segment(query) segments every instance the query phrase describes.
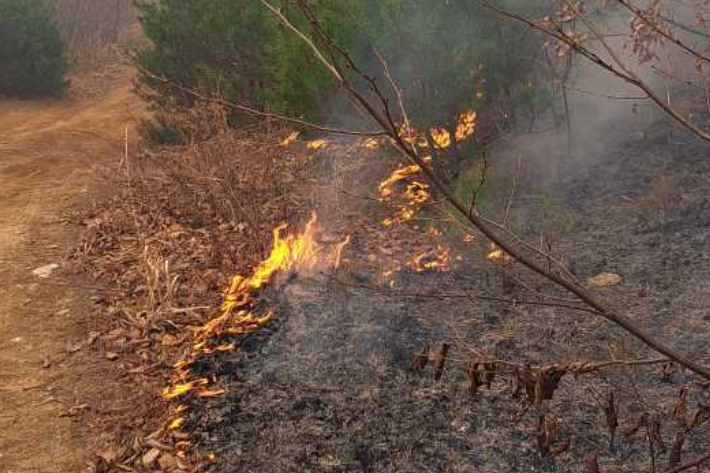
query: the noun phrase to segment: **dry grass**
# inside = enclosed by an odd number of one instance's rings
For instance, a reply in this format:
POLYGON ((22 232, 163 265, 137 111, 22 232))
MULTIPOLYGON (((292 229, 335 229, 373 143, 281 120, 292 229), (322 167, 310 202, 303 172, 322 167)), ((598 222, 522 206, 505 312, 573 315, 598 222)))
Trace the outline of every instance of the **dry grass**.
MULTIPOLYGON (((134 437, 136 429, 146 434, 164 431, 167 413, 157 395, 168 383, 172 364, 181 358, 193 341, 190 328, 202 325, 215 314, 231 275, 248 272, 270 243, 271 230, 283 221, 296 222, 303 218, 308 205, 303 203, 307 190, 305 173, 309 159, 295 148, 284 149, 279 146, 280 131, 253 130, 248 133, 225 132, 206 142, 183 147, 144 150, 137 156, 122 161, 120 171, 115 168, 106 173, 106 185, 114 194, 110 199, 97 203, 89 214, 84 216, 85 233, 71 259, 74 270, 91 274, 105 287, 104 314, 106 354, 121 360, 127 376, 133 379, 133 396, 138 400, 136 408, 146 410, 140 417, 151 419, 144 424, 128 426, 129 436, 134 437)), ((141 455, 151 447, 144 442, 111 453, 113 465, 140 467, 141 455)))
MULTIPOLYGON (((119 188, 118 195, 96 207, 92 216, 85 220, 87 231, 74 260, 96 277, 110 283, 113 291, 133 305, 133 314, 123 311, 134 322, 140 319, 160 320, 177 310, 186 314, 190 307, 214 302, 233 274, 248 271, 264 254, 273 228, 281 222, 301 221, 306 206, 302 205, 306 187, 303 172, 308 159, 301 154, 278 147, 278 134, 223 132, 210 141, 185 147, 144 150, 139 159, 129 162, 130 180, 123 173, 108 184, 119 188)), ((143 320, 139 325, 151 326, 143 320)))

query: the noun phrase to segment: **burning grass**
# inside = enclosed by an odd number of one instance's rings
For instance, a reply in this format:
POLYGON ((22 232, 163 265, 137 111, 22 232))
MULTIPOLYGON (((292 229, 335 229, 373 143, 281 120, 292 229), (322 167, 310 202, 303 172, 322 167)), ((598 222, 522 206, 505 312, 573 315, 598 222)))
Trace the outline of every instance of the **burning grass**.
MULTIPOLYGON (((176 406, 171 423, 166 418, 165 409, 156 394, 170 383, 168 396, 175 397, 191 389, 199 389, 200 395, 213 396, 223 392, 209 380, 202 378, 191 379, 182 384, 169 380, 173 365, 184 366, 193 350, 205 352, 231 349, 228 343, 207 344, 207 331, 214 330, 219 318, 212 321, 227 288, 233 296, 241 290, 243 299, 227 298, 222 314, 236 315, 244 323, 243 305, 250 302, 247 295, 267 281, 274 272, 322 255, 318 248, 287 236, 282 238, 283 221, 297 226, 307 218, 309 181, 306 176, 308 157, 301 148, 289 150, 279 146, 280 129, 258 134, 252 130, 249 134, 224 133, 204 143, 180 148, 146 149, 138 156, 129 158, 129 174, 108 172, 107 185, 118 190, 110 200, 101 202, 83 220, 86 230, 71 260, 75 270, 90 273, 107 288, 104 309, 108 334, 107 349, 120 360, 133 386, 144 386, 131 395, 142 399, 137 408, 148 421, 144 428, 154 443, 159 440, 185 448, 186 437, 180 431, 180 406, 176 406), (274 256, 259 265, 272 244, 278 249, 274 256), (258 268, 250 279, 232 278, 234 274, 250 274, 254 266, 258 268)), ((143 458, 153 447, 141 440, 121 453, 113 462, 129 468, 144 467, 143 458)), ((180 466, 188 467, 183 457, 169 457, 180 466)), ((314 220, 308 228, 316 229, 314 220)), ((268 314, 258 320, 267 320, 268 314)))

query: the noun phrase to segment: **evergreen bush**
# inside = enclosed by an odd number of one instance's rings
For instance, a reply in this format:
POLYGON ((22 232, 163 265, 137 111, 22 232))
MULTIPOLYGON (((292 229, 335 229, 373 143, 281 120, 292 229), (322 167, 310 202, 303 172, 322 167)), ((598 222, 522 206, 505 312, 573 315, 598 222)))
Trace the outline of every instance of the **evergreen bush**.
POLYGON ((0 0, 0 94, 24 97, 47 95, 61 96, 65 84, 64 75, 68 67, 60 33, 54 19, 53 8, 44 0, 0 0))
MULTIPOLYGON (((523 27, 502 20, 468 0, 312 0, 310 4, 325 29, 369 74, 379 78, 384 90, 390 90, 382 74, 382 65, 377 58, 376 50, 386 59, 395 80, 404 93, 411 116, 418 127, 440 126, 453 122, 461 111, 476 109, 481 115, 491 104, 533 102, 535 94, 530 91, 535 61, 521 59, 537 57, 543 48, 523 27)), ((319 121, 334 121, 326 115, 335 113, 340 120, 345 116, 337 86, 301 40, 279 24, 276 18, 256 0, 145 0, 139 4, 143 26, 153 45, 136 53, 136 62, 144 72, 139 82, 141 93, 162 110, 190 108, 196 99, 180 88, 197 89, 208 95, 216 94, 227 100, 319 121), (171 86, 151 75, 167 78, 178 87, 171 86)), ((306 32, 308 27, 293 6, 284 3, 283 12, 306 32)), ((500 0, 505 3, 526 4, 515 0, 500 0)))

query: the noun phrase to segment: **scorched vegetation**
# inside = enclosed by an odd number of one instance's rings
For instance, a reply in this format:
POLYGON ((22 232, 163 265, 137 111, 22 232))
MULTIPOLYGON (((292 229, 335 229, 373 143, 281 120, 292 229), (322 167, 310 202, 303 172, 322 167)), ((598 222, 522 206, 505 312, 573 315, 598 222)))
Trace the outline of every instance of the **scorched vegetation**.
MULTIPOLYGON (((496 1, 140 1, 140 19, 150 43, 134 52, 139 93, 157 112, 142 128, 147 141, 139 154, 125 153, 120 169, 121 198, 94 219, 80 254, 95 274, 120 283, 114 320, 137 327, 153 349, 141 354, 171 363, 161 396, 169 403, 169 417, 155 434, 173 461, 162 469, 226 472, 237 471, 457 471, 677 472, 706 467, 710 374, 707 354, 707 187, 706 39, 705 7, 662 2, 496 1)), ((141 456, 125 457, 116 467, 155 469, 157 456, 141 446, 141 456)))

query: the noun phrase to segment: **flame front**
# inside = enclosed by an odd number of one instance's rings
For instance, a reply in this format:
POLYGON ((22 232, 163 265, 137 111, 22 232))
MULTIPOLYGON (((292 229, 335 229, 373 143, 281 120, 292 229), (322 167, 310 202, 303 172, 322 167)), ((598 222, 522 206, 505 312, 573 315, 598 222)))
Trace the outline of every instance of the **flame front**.
POLYGON ((349 235, 342 241, 329 247, 320 244, 316 237, 318 226, 317 216, 314 212, 302 234, 282 236, 288 225, 280 225, 273 232, 273 248, 269 256, 256 267, 252 276, 248 278, 238 275, 234 276, 221 308, 221 315, 204 325, 200 330, 203 338, 194 346, 204 354, 219 350, 224 351, 233 345, 221 345, 211 349, 207 343, 211 334, 221 331, 236 335, 252 332, 272 320, 275 314, 269 310, 262 314, 254 314, 253 307, 257 301, 256 292, 271 281, 274 275, 291 271, 307 273, 321 266, 325 268, 338 268, 342 252, 350 239, 349 235))
POLYGON ((452 142, 451 139, 451 135, 449 131, 443 128, 432 128, 430 132, 435 146, 440 149, 445 149, 451 146, 452 142))
POLYGON ((431 200, 430 186, 428 184, 418 181, 412 179, 421 172, 421 167, 417 165, 403 165, 393 171, 389 177, 380 183, 379 188, 380 202, 392 204, 393 199, 397 201, 391 206, 394 208, 394 214, 391 218, 387 218, 382 221, 383 226, 387 227, 410 220, 415 216, 422 206, 431 200), (408 181, 402 192, 397 193, 396 188, 399 183, 404 181, 408 181))
POLYGON ((499 262, 504 263, 510 261, 511 257, 496 245, 492 242, 490 245, 490 251, 487 255, 487 260, 494 262, 499 262))
MULTIPOLYGON (((318 240, 319 233, 317 215, 314 213, 301 234, 283 236, 287 225, 280 225, 273 232, 273 248, 268 257, 255 268, 251 277, 234 276, 220 308, 220 315, 195 330, 195 337, 191 353, 186 359, 175 363, 171 384, 163 392, 164 399, 172 401, 189 393, 201 397, 210 397, 219 396, 227 392, 224 388, 216 386, 218 379, 194 378, 191 369, 192 365, 202 357, 210 356, 216 352, 230 351, 236 348, 236 343, 225 342, 223 335, 238 336, 254 332, 274 318, 276 314, 271 310, 259 308, 259 290, 271 283, 276 275, 293 271, 306 273, 319 269, 335 268, 339 266, 343 250, 349 242, 349 236, 335 244, 321 244, 318 240)), ((175 409, 175 415, 169 427, 174 430, 181 428, 184 424, 184 408, 175 409)))
POLYGON ((477 114, 475 111, 467 111, 460 114, 458 122, 456 129, 455 137, 458 142, 461 142, 467 139, 474 134, 476 130, 477 114))
POLYGON ((436 247, 429 251, 417 255, 410 261, 410 267, 417 272, 421 273, 428 271, 434 271, 445 272, 449 270, 452 258, 450 250, 442 245, 437 245, 436 247))

